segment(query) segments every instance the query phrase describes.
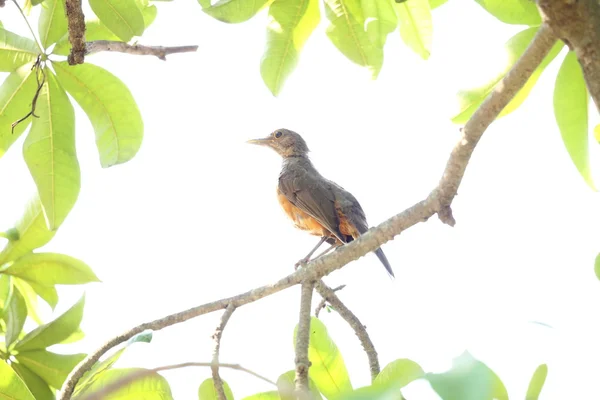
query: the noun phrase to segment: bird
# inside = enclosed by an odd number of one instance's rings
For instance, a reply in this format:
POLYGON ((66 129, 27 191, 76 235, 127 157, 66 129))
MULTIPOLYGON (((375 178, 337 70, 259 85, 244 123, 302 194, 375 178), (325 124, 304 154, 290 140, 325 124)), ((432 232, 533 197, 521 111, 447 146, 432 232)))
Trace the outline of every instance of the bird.
MULTIPOLYGON (((355 197, 336 183, 323 177, 315 167, 308 156, 309 148, 301 135, 291 130, 282 128, 274 131, 266 137, 248 140, 247 143, 268 147, 278 153, 283 159, 282 168, 279 176, 277 190, 277 198, 284 211, 297 228, 321 238, 318 244, 312 249, 310 253, 296 264, 306 263, 318 248, 325 242, 329 242, 332 246, 316 258, 339 246, 351 242, 369 229, 364 211, 355 197)), ((382 249, 378 248, 374 252, 392 278, 394 274, 390 264, 382 249)))

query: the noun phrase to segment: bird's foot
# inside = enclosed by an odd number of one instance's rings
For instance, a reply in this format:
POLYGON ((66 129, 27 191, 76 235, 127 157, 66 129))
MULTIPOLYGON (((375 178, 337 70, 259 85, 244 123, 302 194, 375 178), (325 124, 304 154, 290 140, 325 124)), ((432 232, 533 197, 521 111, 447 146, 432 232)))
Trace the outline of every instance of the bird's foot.
POLYGON ((295 268, 293 269, 297 270, 298 268, 306 266, 306 264, 311 260, 307 258, 304 258, 295 263, 295 268))

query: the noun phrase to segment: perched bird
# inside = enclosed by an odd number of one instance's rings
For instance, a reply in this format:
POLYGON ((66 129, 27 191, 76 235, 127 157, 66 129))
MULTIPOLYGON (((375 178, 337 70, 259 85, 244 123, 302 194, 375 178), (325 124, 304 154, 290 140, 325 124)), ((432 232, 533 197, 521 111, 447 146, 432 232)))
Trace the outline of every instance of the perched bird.
MULTIPOLYGON (((270 147, 283 157, 283 164, 279 179, 277 191, 278 200, 285 212, 298 228, 321 238, 316 247, 299 263, 309 261, 313 253, 326 241, 333 245, 325 253, 333 248, 352 241, 369 229, 364 212, 355 197, 340 186, 322 176, 313 165, 308 156, 309 150, 303 138, 297 133, 287 129, 278 129, 265 138, 249 140, 248 143, 270 147)), ((378 248, 375 253, 390 275, 394 276, 392 269, 382 249, 378 248)))

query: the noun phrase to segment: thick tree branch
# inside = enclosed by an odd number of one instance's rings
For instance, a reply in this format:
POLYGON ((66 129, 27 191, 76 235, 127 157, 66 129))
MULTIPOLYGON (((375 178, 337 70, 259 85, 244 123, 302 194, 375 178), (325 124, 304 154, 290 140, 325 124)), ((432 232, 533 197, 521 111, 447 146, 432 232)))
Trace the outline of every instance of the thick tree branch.
POLYGON ((146 329, 157 330, 212 312, 225 308, 230 304, 237 307, 253 302, 307 280, 315 281, 376 249, 410 227, 426 220, 437 213, 446 214, 462 180, 468 162, 477 143, 487 128, 524 84, 549 51, 556 39, 546 26, 542 26, 534 39, 523 55, 472 116, 463 129, 461 138, 452 151, 439 184, 426 198, 367 232, 348 244, 343 245, 334 252, 311 261, 304 267, 274 283, 257 288, 241 294, 208 303, 149 322, 138 325, 111 339, 99 348, 92 352, 73 369, 65 381, 58 399, 69 400, 76 384, 85 372, 89 370, 107 351, 146 329))
POLYGON ((308 355, 310 336, 310 322, 312 298, 315 282, 310 280, 302 282, 301 291, 301 296, 299 318, 299 322, 296 336, 295 351, 295 362, 296 366, 295 383, 297 398, 302 400, 309 399, 309 387, 308 372, 310 367, 310 363, 308 355))
POLYGON ((226 309, 221 318, 220 322, 213 335, 213 339, 215 343, 212 360, 213 365, 211 367, 213 380, 216 392, 219 400, 227 400, 223 387, 223 382, 219 374, 219 358, 220 344, 223 331, 231 316, 235 310, 235 306, 229 304, 226 309))
POLYGON ((86 28, 85 23, 85 18, 82 9, 82 4, 81 0, 66 0, 65 5, 65 9, 68 22, 68 27, 69 41, 72 47, 68 59, 68 64, 73 65, 82 64, 84 60, 86 46, 85 43, 85 32, 86 28))
POLYGON ((330 288, 321 280, 316 282, 315 287, 316 291, 323 297, 323 300, 327 300, 338 313, 350 326, 354 331, 367 355, 368 358, 372 381, 374 381, 380 371, 380 366, 378 360, 378 356, 374 346, 366 330, 366 328, 360 321, 342 302, 335 293, 335 290, 330 288))
POLYGON ((95 53, 104 51, 125 53, 135 55, 150 55, 155 56, 162 60, 166 61, 166 56, 171 54, 191 52, 197 51, 198 45, 165 47, 161 46, 146 46, 137 44, 133 45, 124 42, 103 40, 98 40, 85 43, 86 50, 84 54, 89 55, 95 53))
MULTIPOLYGON (((143 369, 127 375, 103 387, 97 391, 83 396, 81 400, 100 400, 105 398, 110 394, 123 387, 137 380, 153 374, 162 371, 191 367, 212 367, 214 363, 192 362, 163 366, 152 369, 143 369)), ((228 368, 245 372, 269 383, 277 387, 277 384, 269 379, 241 366, 238 364, 231 364, 221 363, 218 367, 228 368)))
POLYGON ((600 112, 600 5, 597 0, 538 0, 537 4, 544 21, 558 38, 562 39, 576 54, 582 69, 588 89, 593 98, 597 108, 600 112))

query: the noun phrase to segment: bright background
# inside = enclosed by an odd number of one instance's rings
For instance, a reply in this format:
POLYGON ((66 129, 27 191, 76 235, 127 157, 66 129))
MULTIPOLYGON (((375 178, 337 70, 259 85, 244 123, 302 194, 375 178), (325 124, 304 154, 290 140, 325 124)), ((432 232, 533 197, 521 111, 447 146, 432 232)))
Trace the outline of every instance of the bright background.
MULTIPOLYGON (((358 198, 373 226, 424 198, 437 183, 459 131, 450 121, 455 90, 483 80, 504 63, 502 44, 522 27, 501 24, 473 2, 451 1, 434 12, 434 47, 430 61, 424 62, 402 45, 397 31, 389 36, 384 67, 377 81, 370 81, 365 71, 346 60, 325 37, 326 18, 307 43, 299 66, 278 98, 274 98, 261 81, 259 66, 264 44, 266 12, 241 25, 225 25, 203 14, 197 2, 157 3, 160 14, 139 43, 154 45, 200 45, 197 53, 170 56, 165 63, 154 58, 102 53, 87 59, 117 74, 131 88, 145 119, 145 138, 141 150, 131 163, 101 170, 91 125, 77 105, 77 148, 82 171, 82 190, 74 209, 46 251, 63 252, 86 261, 104 283, 61 290, 57 313, 65 310, 86 290, 85 340, 56 350, 89 352, 112 336, 142 322, 272 282, 293 271, 293 264, 313 246, 317 239, 294 229, 277 205, 275 190, 280 161, 274 151, 245 144, 247 139, 265 136, 281 126, 302 133, 312 151, 312 159, 323 175, 341 184, 358 198)), ((563 146, 552 112, 552 87, 562 55, 546 71, 528 100, 515 113, 494 123, 477 147, 452 208, 458 224, 452 229, 434 218, 411 229, 383 247, 398 277, 391 282, 376 258, 370 255, 326 277, 329 286, 348 285, 339 295, 368 328, 383 366, 396 358, 412 358, 429 371, 443 371, 466 349, 500 375, 512 398, 523 398, 532 372, 541 362, 550 365, 542 399, 599 398, 600 349, 599 286, 593 272, 593 260, 600 247, 600 209, 597 197, 580 178, 563 146)), ((300 288, 296 287, 235 311, 222 340, 221 361, 238 363, 273 379, 294 366, 292 333, 297 320, 300 288)), ((151 367, 188 361, 210 361, 213 332, 221 313, 214 313, 155 333, 153 344, 132 346, 118 365, 151 367)), ((35 189, 21 154, 23 136, 0 161, 2 196, 0 227, 11 227, 35 189)), ((350 328, 333 312, 320 315, 345 358, 355 388, 370 383, 366 355, 350 328)), ((211 375, 209 369, 187 369, 166 373, 176 399, 194 399, 200 382, 211 375)), ((272 389, 268 384, 236 371, 221 371, 237 398, 272 389)), ((7 29, 29 36, 23 21, 10 1, 0 15, 7 29)), ((408 398, 437 399, 427 383, 417 381, 404 391, 408 398)), ((37 9, 30 18, 36 27, 37 9)))

